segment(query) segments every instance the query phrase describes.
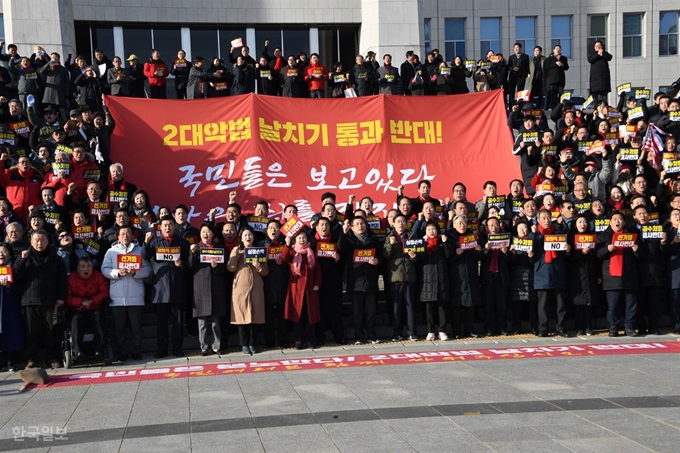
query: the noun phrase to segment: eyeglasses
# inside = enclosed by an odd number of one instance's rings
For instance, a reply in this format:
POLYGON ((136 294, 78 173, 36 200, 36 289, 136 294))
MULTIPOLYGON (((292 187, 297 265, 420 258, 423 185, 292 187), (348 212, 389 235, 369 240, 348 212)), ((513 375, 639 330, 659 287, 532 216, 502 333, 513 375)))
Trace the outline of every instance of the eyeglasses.
POLYGON ((66 234, 61 234, 63 235, 59 235, 58 237, 60 240, 63 239, 70 237, 70 236, 66 234))
POLYGON ((565 209, 572 210, 575 208, 572 206, 566 206, 565 209))

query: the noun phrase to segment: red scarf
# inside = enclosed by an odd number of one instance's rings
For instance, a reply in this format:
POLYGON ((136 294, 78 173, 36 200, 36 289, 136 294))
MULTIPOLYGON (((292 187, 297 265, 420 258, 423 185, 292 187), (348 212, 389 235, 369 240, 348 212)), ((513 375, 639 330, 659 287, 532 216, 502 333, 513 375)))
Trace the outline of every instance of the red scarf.
MULTIPOLYGON (((546 264, 550 264, 557 256, 557 252, 553 251, 545 251, 545 260, 546 264)), ((548 229, 544 229, 539 223, 538 225, 538 229, 540 233, 544 236, 553 234, 555 229, 553 224, 548 229)))
MULTIPOLYGON (((623 273, 623 263, 624 255, 623 257, 624 250, 621 248, 615 248, 610 254, 610 263, 609 272, 612 277, 622 277, 623 273)), ((612 238, 612 244, 613 242, 613 236, 612 238)))
POLYGON ((161 234, 162 238, 166 240, 169 243, 171 243, 174 238, 174 235, 173 237, 169 237, 165 235, 165 234, 161 232, 161 234))
POLYGON ((231 252, 238 244, 238 239, 234 239, 236 240, 230 242, 225 240, 225 246, 228 252, 231 253, 231 252))
MULTIPOLYGON (((118 190, 125 191, 126 189, 126 183, 124 179, 121 179, 120 184, 120 186, 118 190)), ((116 182, 111 179, 109 184, 109 188, 111 189, 115 189, 115 186, 116 182)))
POLYGON ((608 205, 617 211, 623 209, 625 204, 625 199, 622 199, 618 201, 615 201, 610 198, 609 200, 608 198, 608 205))
POLYGON ((308 244, 303 245, 295 244, 293 248, 296 253, 293 259, 292 263, 291 268, 293 275, 300 276, 301 274, 301 269, 302 265, 303 255, 306 255, 308 268, 313 268, 315 265, 315 259, 313 251, 310 249, 308 244))
POLYGON ((207 248, 211 249, 214 248, 214 243, 210 242, 212 243, 207 244, 203 243, 201 243, 201 248, 207 248))
POLYGON ((427 244, 426 249, 427 253, 430 255, 434 254, 438 249, 438 237, 432 238, 427 237, 429 238, 425 239, 427 240, 427 244))
POLYGON ((497 273, 499 272, 498 259, 499 254, 499 250, 492 250, 492 257, 489 269, 489 271, 493 273, 497 273))
POLYGON ((320 236, 320 235, 318 232, 315 234, 315 238, 320 242, 329 242, 330 238, 330 236, 324 237, 320 236))

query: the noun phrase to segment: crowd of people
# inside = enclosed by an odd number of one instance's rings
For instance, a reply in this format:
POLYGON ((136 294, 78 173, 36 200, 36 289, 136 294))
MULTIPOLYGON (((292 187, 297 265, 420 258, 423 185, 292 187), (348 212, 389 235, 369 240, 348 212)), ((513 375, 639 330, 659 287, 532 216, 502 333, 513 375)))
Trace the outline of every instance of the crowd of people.
MULTIPOLYGON (((508 64, 490 54, 474 71, 485 71, 488 88, 510 86, 510 99, 528 83, 538 99, 538 86, 546 89, 548 112, 524 101, 512 102, 507 125, 518 132, 512 152, 519 158, 523 177, 512 181, 505 196, 494 181, 485 182, 483 199, 470 203, 464 182, 456 182, 443 202, 431 196, 431 181, 420 181, 417 195, 409 198, 400 187, 394 209, 375 213, 370 195, 340 203, 332 192, 323 194, 318 212, 309 225, 298 225, 294 204, 273 215, 266 200, 242 210, 236 192, 230 193, 223 220, 215 218, 216 210, 197 228, 187 223, 188 209, 184 204, 154 209, 147 193, 126 179, 123 166, 109 159, 110 138, 116 124, 102 101, 102 94, 144 96, 147 78, 150 97, 164 97, 166 74, 175 73, 177 96, 191 98, 232 93, 248 71, 258 73, 258 92, 324 98, 325 82, 340 83, 319 64, 318 55, 289 57, 287 68, 278 49, 269 58, 266 43, 258 64, 243 46, 232 70, 207 68, 198 56, 190 64, 181 50, 172 65, 164 64, 157 49, 142 67, 133 54, 126 69, 117 56, 103 75, 108 59, 97 49, 93 67, 80 56, 62 68, 59 55, 37 48, 31 57, 19 57, 16 46, 8 45, 8 55, 0 55, 11 77, 0 74, 0 123, 3 136, 0 169, 0 362, 60 365, 61 353, 54 312, 65 309, 77 362, 85 324, 94 326, 96 356, 104 353, 103 313, 110 307, 118 360, 140 360, 142 307, 153 304, 157 320, 157 358, 183 356, 184 330, 199 339, 202 355, 225 353, 230 325, 236 325, 242 352, 255 355, 262 346, 319 347, 329 335, 336 342, 379 342, 375 322, 381 275, 395 341, 512 334, 526 330, 544 338, 551 329, 561 336, 592 334, 594 308, 605 306, 610 336, 658 334, 661 314, 669 310, 674 333, 680 333, 680 183, 677 178, 677 142, 680 135, 680 100, 659 92, 651 105, 624 86, 615 108, 603 100, 611 89, 607 64, 611 58, 597 42, 588 61, 596 66, 593 109, 578 109, 561 93, 568 64, 557 46, 544 62, 538 47, 530 60, 517 44, 508 64), (342 322, 343 291, 351 301, 353 336, 342 322), (425 331, 415 323, 421 310, 426 317, 425 331), (127 342, 125 328, 129 322, 133 338, 127 342), (282 226, 299 226, 284 236, 282 226)), ((462 91, 471 69, 449 89, 439 88, 439 77, 455 80, 434 50, 423 65, 411 52, 399 72, 387 54, 379 68, 371 55, 357 57, 357 66, 347 74, 335 68, 343 90, 353 88, 358 96, 376 93, 447 94, 462 91)), ((453 66, 467 63, 457 56, 453 66)))

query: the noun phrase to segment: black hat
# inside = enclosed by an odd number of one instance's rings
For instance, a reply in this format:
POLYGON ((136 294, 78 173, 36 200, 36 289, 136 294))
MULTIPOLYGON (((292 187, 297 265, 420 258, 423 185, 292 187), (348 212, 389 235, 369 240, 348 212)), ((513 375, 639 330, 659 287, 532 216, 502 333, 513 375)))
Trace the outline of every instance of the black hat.
POLYGON ((73 110, 70 110, 69 114, 70 118, 72 116, 79 116, 81 115, 81 111, 78 109, 72 109, 73 110))
POLYGON ((533 110, 534 108, 534 104, 530 102, 526 102, 522 108, 523 111, 529 110, 533 110))
POLYGON ((35 209, 29 214, 28 219, 35 218, 40 218, 44 220, 45 220, 45 216, 43 212, 44 211, 42 211, 35 209))

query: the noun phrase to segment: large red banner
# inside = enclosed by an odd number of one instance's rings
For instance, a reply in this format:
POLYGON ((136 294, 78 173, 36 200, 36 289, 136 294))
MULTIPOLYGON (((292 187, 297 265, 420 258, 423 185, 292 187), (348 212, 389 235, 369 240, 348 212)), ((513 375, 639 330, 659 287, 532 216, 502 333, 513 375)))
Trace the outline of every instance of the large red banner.
POLYGON ((399 185, 404 185, 406 195, 417 196, 417 182, 426 178, 432 182, 432 196, 443 199, 451 195, 451 187, 457 180, 466 183, 470 202, 480 197, 484 180, 496 180, 502 193, 510 181, 519 174, 518 162, 511 152, 512 138, 508 128, 502 91, 492 92, 430 97, 376 96, 348 99, 298 99, 253 95, 189 101, 106 97, 106 103, 117 123, 112 141, 111 159, 125 165, 125 178, 149 192, 152 204, 172 206, 181 202, 190 207, 190 218, 203 219, 211 208, 216 207, 220 216, 227 203, 229 191, 237 191, 237 201, 248 212, 260 198, 269 201, 272 216, 280 213, 286 204, 296 204, 301 219, 308 220, 320 207, 320 195, 327 191, 336 192, 340 208, 351 195, 373 197, 377 214, 393 207, 399 185))

